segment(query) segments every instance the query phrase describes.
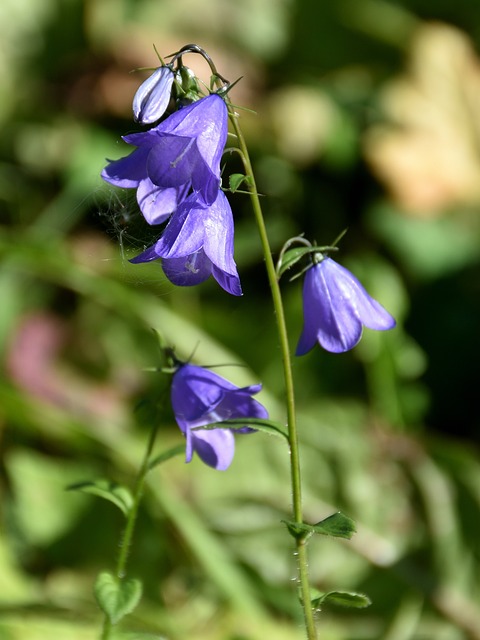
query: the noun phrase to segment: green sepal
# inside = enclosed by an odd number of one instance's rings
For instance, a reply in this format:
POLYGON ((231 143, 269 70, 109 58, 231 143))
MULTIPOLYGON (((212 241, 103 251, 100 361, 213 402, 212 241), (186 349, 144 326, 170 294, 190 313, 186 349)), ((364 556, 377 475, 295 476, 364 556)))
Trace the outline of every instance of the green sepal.
POLYGON ((133 499, 130 490, 126 487, 116 483, 107 479, 99 479, 94 481, 88 481, 74 484, 67 487, 67 490, 73 490, 94 495, 109 501, 117 506, 127 518, 133 502, 133 499))
POLYGON ((157 456, 149 463, 148 468, 150 470, 162 463, 178 455, 185 453, 185 444, 181 444, 173 447, 163 452, 157 456))
POLYGON ((364 594, 345 591, 330 591, 311 600, 312 608, 319 609, 325 605, 333 605, 351 608, 365 608, 370 606, 371 602, 370 598, 364 594))
POLYGON ((258 418, 240 418, 236 419, 231 419, 202 426, 193 428, 192 430, 210 430, 222 428, 240 428, 244 426, 247 426, 259 431, 284 439, 288 442, 288 435, 283 430, 281 425, 274 421, 258 418))
POLYGON ((297 263, 305 256, 318 251, 318 247, 298 247, 287 250, 282 256, 281 259, 277 265, 277 277, 280 278, 285 272, 291 268, 297 263))
POLYGON ((231 193, 237 192, 240 186, 244 183, 249 186, 251 186, 252 182, 250 177, 243 174, 235 173, 229 176, 229 189, 231 193))
POLYGON ((132 612, 138 604, 142 594, 142 583, 136 579, 130 579, 122 581, 118 581, 113 575, 107 572, 101 572, 97 578, 94 587, 94 594, 97 602, 102 611, 107 615, 112 624, 116 624, 126 615, 132 612))
POLYGON ((347 539, 350 539, 356 530, 355 524, 353 520, 341 512, 338 512, 313 525, 291 521, 283 521, 286 525, 291 535, 295 538, 307 538, 314 534, 318 534, 347 539))

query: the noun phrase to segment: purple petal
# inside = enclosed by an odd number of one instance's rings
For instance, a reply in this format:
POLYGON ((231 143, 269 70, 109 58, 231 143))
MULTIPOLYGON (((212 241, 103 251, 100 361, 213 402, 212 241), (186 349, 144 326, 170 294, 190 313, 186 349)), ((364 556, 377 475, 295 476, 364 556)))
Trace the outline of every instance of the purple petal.
POLYGON ((165 274, 169 281, 178 286, 193 286, 202 283, 210 277, 212 268, 211 261, 205 255, 202 249, 193 254, 188 256, 178 258, 162 259, 162 267, 165 274))
POLYGON ((320 263, 315 265, 306 272, 303 290, 304 326, 296 351, 296 355, 302 355, 309 351, 317 340, 322 347, 331 352, 338 353, 352 349, 360 340, 362 333, 362 325, 379 330, 392 329, 395 325, 395 320, 381 305, 370 296, 356 278, 347 270, 328 257, 320 263))
POLYGON ((147 162, 147 169, 148 175, 154 184, 165 187, 174 187, 179 186, 191 181, 192 175, 197 167, 203 163, 197 147, 195 139, 191 136, 187 137, 170 135, 166 134, 159 137, 157 144, 151 148, 147 162))
POLYGON ((226 470, 230 465, 234 457, 235 445, 234 436, 231 430, 225 429, 202 430, 200 429, 196 431, 189 430, 187 435, 186 462, 190 462, 194 451, 197 453, 204 463, 218 470, 226 470))
POLYGON ((224 193, 219 190, 216 200, 208 209, 203 221, 204 229, 204 251, 216 267, 230 275, 237 275, 237 271, 233 256, 234 250, 234 228, 233 217, 230 205, 224 193))
POLYGON ((223 99, 216 94, 212 94, 177 111, 159 125, 159 130, 165 133, 172 133, 179 136, 196 137, 200 154, 214 173, 218 175, 221 158, 228 134, 228 111, 223 99))
POLYGON ((150 124, 158 120, 164 113, 170 100, 171 90, 174 78, 174 74, 171 68, 167 66, 163 66, 156 69, 151 76, 142 83, 135 94, 133 101, 134 121, 144 124, 150 124))
POLYGON ((150 225, 162 224, 175 210, 177 206, 177 189, 173 188, 162 188, 155 185, 148 178, 141 181, 137 190, 137 201, 145 219, 150 225))
POLYGON ((147 262, 159 259, 159 257, 155 250, 156 245, 153 245, 137 256, 129 260, 130 263, 135 264, 147 262))
POLYGON ((149 153, 149 149, 143 148, 138 148, 129 155, 118 160, 110 162, 103 170, 101 175, 104 180, 116 186, 124 188, 134 188, 138 186, 141 181, 147 179, 147 158, 149 153))
POLYGON ((220 286, 226 291, 232 295, 238 296, 242 296, 243 294, 238 274, 231 275, 224 272, 218 268, 214 265, 212 265, 212 274, 215 279, 220 286))
POLYGON ((205 205, 192 194, 179 206, 177 210, 171 218, 162 236, 157 243, 156 248, 158 255, 164 258, 174 258, 185 257, 195 253, 202 248, 204 239, 204 225, 203 216, 205 216, 205 205))
POLYGON ((209 423, 204 421, 205 416, 210 414, 221 400, 225 392, 237 388, 233 384, 209 370, 190 364, 183 364, 176 372, 173 377, 171 392, 172 405, 179 426, 184 430, 189 426, 199 426, 209 423))

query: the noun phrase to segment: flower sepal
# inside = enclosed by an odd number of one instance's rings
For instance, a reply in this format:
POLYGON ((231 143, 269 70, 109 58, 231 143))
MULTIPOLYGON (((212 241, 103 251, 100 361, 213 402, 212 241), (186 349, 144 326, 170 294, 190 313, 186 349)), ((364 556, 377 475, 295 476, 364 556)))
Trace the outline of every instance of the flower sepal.
POLYGON ((245 427, 249 428, 250 431, 259 431, 282 439, 288 443, 288 436, 285 432, 280 423, 271 420, 254 418, 242 418, 240 419, 229 419, 222 421, 216 422, 200 427, 193 428, 195 431, 200 429, 211 430, 221 428, 228 428, 238 432, 245 427))

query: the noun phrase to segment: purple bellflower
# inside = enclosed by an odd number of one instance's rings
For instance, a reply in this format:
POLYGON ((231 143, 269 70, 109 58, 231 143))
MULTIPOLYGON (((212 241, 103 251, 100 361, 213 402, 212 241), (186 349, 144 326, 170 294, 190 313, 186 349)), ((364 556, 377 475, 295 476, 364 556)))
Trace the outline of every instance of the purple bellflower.
POLYGON ((190 462, 195 451, 207 465, 219 470, 226 470, 233 460, 235 444, 234 433, 249 433, 256 431, 248 426, 232 429, 219 428, 208 430, 195 428, 230 419, 253 418, 268 419, 268 413, 264 406, 251 397, 262 389, 260 384, 239 388, 227 380, 207 369, 189 364, 181 364, 172 377, 171 399, 176 421, 186 438, 186 462, 190 462))
POLYGON ((172 85, 174 78, 174 71, 168 66, 161 66, 154 71, 152 75, 141 84, 136 93, 133 100, 133 112, 135 122, 142 124, 151 124, 159 120, 166 110, 170 101, 172 85))
POLYGON ((224 101, 218 94, 212 94, 174 112, 157 126, 147 131, 128 135, 123 137, 126 142, 137 147, 130 155, 109 163, 102 172, 102 178, 113 185, 123 188, 136 188, 138 205, 149 224, 158 224, 166 220, 192 189, 209 205, 216 200, 220 186, 220 163, 228 132, 228 111, 224 101))
POLYGON ((371 329, 380 330, 392 329, 396 324, 394 318, 375 300, 367 292, 357 279, 346 269, 328 257, 315 264, 305 273, 303 293, 304 327, 296 349, 296 355, 303 355, 312 349, 317 341, 327 351, 339 353, 352 349, 360 340, 363 326, 371 329))
POLYGON ((232 211, 224 193, 220 190, 215 201, 209 206, 197 199, 195 193, 191 194, 178 208, 171 218, 159 240, 141 254, 132 259, 132 263, 146 262, 162 258, 162 265, 166 276, 173 283, 180 286, 195 285, 205 280, 212 274, 222 288, 232 295, 242 295, 241 285, 233 255, 234 249, 234 227, 232 211))

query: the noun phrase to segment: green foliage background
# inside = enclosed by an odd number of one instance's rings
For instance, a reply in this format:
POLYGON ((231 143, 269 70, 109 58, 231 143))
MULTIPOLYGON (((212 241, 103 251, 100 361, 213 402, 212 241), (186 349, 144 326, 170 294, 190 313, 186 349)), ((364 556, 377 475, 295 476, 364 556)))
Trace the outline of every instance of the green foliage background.
MULTIPOLYGON (((242 123, 251 147, 275 251, 288 236, 303 232, 324 245, 348 227, 339 258, 398 319, 398 329, 383 335, 367 332, 355 351, 337 357, 317 350, 295 362, 304 473, 306 519, 314 523, 340 509, 358 521, 358 533, 350 542, 316 538, 310 545, 310 571, 318 590, 345 589, 368 593, 374 604, 360 613, 327 608, 318 616, 321 640, 459 640, 480 638, 479 506, 480 492, 478 381, 480 289, 480 197, 471 192, 411 212, 373 169, 364 145, 371 128, 390 117, 381 96, 393 78, 406 73, 414 36, 426 25, 453 25, 479 49, 480 4, 469 1, 295 0, 3 0, 0 10, 0 343, 3 375, 0 384, 0 638, 7 640, 84 640, 97 638, 102 620, 91 593, 96 574, 113 568, 123 516, 115 507, 92 496, 65 491, 67 485, 99 477, 131 485, 152 420, 160 420, 159 452, 182 441, 165 399, 167 380, 160 374, 145 372, 160 362, 154 328, 186 358, 194 352, 198 364, 233 364, 220 372, 240 384, 265 383, 261 397, 274 419, 283 420, 282 377, 262 258, 246 196, 231 197, 236 219, 236 256, 245 293, 240 300, 228 296, 212 281, 194 289, 174 289, 163 277, 159 265, 130 265, 127 260, 145 245, 148 230, 137 222, 134 198, 105 186, 98 176, 106 160, 127 153, 119 135, 134 130, 129 106, 140 76, 130 70, 155 65, 154 44, 163 56, 192 41, 204 47, 227 78, 244 77, 232 94, 233 101, 258 113, 242 112, 242 123)), ((239 439, 235 461, 225 474, 174 457, 151 474, 130 563, 132 575, 144 579, 144 597, 139 608, 120 626, 118 637, 226 640, 302 639, 295 589, 291 540, 280 522, 289 512, 288 465, 282 443, 261 433, 239 439)), ((293 348, 302 325, 300 284, 283 285, 293 348)), ((474 147, 469 168, 476 171, 479 129, 451 114, 445 120, 474 147)), ((465 91, 479 91, 474 78, 464 77, 465 91)), ((429 71, 444 87, 440 68, 429 71)))

